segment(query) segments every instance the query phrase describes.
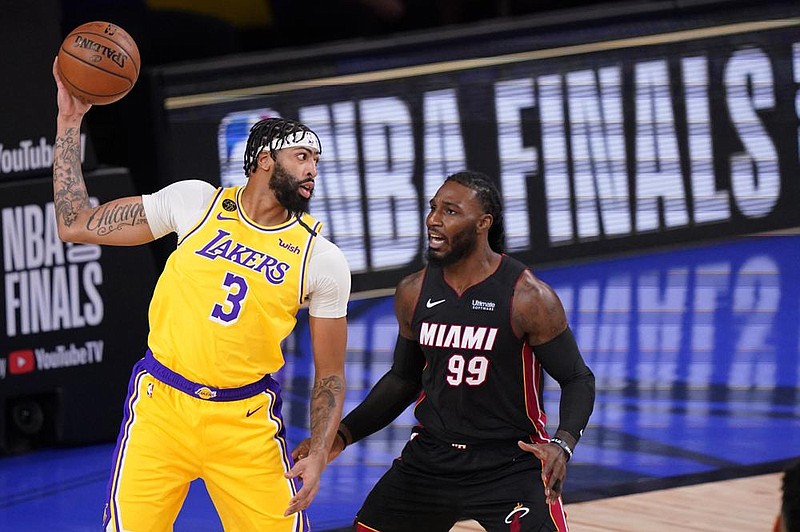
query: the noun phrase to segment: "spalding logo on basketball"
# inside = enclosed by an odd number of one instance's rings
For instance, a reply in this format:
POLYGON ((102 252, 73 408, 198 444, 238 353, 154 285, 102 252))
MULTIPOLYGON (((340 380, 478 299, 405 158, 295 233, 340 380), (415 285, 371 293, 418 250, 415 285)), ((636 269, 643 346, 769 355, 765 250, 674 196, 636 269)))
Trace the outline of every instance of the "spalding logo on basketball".
POLYGON ((100 105, 118 101, 132 89, 138 77, 140 69, 140 57, 138 48, 132 37, 122 28, 112 23, 99 21, 84 23, 71 31, 63 41, 58 54, 58 64, 61 76, 68 90, 76 97, 90 103, 100 105))

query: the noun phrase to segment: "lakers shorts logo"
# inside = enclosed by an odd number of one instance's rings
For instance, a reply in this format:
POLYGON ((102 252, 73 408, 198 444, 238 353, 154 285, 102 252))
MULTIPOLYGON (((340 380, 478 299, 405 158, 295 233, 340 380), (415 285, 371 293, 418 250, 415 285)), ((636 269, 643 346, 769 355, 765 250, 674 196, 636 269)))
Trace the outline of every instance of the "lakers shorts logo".
POLYGON ((197 389, 194 393, 200 398, 205 400, 209 400, 215 398, 218 392, 212 390, 207 387, 202 387, 197 389))

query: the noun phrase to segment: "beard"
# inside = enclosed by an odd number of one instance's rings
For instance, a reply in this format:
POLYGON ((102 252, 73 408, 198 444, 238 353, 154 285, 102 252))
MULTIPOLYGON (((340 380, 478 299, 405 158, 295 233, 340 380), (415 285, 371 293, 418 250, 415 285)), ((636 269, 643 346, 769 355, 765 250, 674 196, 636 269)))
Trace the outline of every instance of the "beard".
POLYGON ((293 176, 281 165, 276 161, 273 175, 270 180, 269 187, 275 195, 279 203, 291 213, 296 214, 300 214, 308 212, 310 198, 303 197, 299 192, 300 186, 306 181, 299 181, 293 176))
POLYGON ((429 263, 440 266, 449 266, 459 261, 465 257, 476 248, 478 240, 474 228, 466 228, 466 229, 452 236, 449 240, 450 247, 449 251, 442 253, 432 250, 429 246, 426 252, 426 257, 429 263))

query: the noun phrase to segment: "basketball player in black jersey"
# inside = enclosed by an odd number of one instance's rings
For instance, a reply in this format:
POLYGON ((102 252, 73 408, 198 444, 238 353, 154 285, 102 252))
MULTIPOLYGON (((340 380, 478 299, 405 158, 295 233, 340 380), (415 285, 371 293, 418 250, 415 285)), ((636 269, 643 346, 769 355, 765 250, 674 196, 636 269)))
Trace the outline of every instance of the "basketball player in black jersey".
MULTIPOLYGON (((594 405, 594 376, 582 359, 557 294, 523 264, 503 253, 503 216, 499 193, 486 175, 464 171, 448 177, 431 201, 426 221, 428 236, 427 267, 401 280, 394 297, 399 329, 392 368, 373 388, 363 402, 343 419, 329 459, 339 454, 344 447, 385 427, 417 399, 415 414, 419 423, 398 459, 371 491, 355 520, 356 531, 448 531, 458 520, 475 519, 488 531, 568 531, 561 500, 567 464, 588 421, 594 405), (553 436, 548 435, 542 397, 543 369, 561 385, 559 425, 553 436)), ((305 441, 295 451, 296 459, 305 453, 305 441)))
POLYGON ((800 531, 800 460, 792 463, 784 469, 782 480, 782 488, 780 510, 774 521, 773 532, 796 532, 800 531))

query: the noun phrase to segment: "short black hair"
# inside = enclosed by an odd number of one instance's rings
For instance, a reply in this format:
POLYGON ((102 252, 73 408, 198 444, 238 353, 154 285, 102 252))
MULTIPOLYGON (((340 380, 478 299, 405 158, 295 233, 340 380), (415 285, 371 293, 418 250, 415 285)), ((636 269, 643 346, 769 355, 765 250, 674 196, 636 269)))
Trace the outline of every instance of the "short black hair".
POLYGON ((505 253, 505 234, 502 201, 497 187, 487 175, 480 172, 466 170, 455 173, 447 177, 445 182, 453 181, 472 189, 476 194, 485 213, 492 215, 493 222, 488 234, 488 241, 491 249, 497 253, 505 253))
MULTIPOLYGON (((249 177, 250 173, 257 167, 257 161, 258 155, 263 148, 271 146, 275 140, 284 139, 291 135, 304 135, 307 131, 317 137, 316 133, 304 124, 296 120, 277 117, 273 117, 261 120, 253 125, 250 129, 250 133, 248 138, 244 155, 244 162, 243 166, 245 177, 249 177)), ((272 159, 276 158, 275 150, 271 148, 270 152, 272 159)))

